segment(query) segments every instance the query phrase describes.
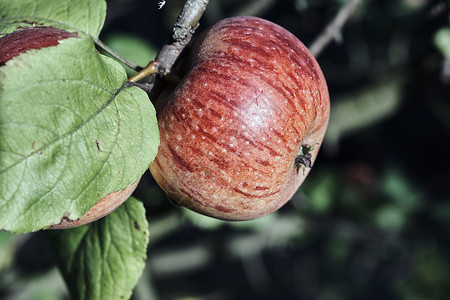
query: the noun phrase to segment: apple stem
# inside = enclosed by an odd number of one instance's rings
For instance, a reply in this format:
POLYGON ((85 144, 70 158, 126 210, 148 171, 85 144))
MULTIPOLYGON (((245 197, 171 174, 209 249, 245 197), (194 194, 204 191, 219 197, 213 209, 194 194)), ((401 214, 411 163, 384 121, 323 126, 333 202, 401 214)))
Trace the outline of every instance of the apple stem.
POLYGON ((128 80, 131 82, 137 82, 142 79, 153 74, 155 74, 158 72, 159 66, 160 64, 156 61, 151 61, 148 65, 139 72, 133 76, 128 80))

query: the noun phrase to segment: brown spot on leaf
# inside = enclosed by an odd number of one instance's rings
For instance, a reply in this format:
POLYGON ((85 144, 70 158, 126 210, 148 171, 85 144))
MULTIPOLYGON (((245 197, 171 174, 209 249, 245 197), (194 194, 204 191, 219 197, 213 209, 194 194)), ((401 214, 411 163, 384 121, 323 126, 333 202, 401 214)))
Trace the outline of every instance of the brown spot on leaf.
POLYGON ((140 227, 137 221, 134 221, 134 228, 138 231, 140 231, 140 227))
POLYGON ((98 152, 102 152, 102 149, 100 148, 99 141, 98 140, 94 141, 96 142, 96 147, 97 145, 98 152))

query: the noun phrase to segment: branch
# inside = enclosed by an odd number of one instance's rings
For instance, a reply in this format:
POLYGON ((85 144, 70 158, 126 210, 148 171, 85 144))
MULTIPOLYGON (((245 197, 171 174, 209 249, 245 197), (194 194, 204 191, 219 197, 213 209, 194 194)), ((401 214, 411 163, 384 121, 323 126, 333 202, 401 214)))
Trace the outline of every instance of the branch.
POLYGON ((183 50, 187 46, 199 24, 198 23, 205 10, 209 0, 187 0, 182 11, 172 29, 172 35, 170 40, 159 52, 154 61, 150 62, 148 66, 128 80, 132 82, 141 82, 141 85, 147 92, 152 91, 156 76, 166 76, 171 70, 176 61, 183 50))
POLYGON ((320 54, 325 47, 330 43, 332 39, 336 39, 338 38, 343 27, 349 18, 354 12, 362 0, 348 0, 341 8, 333 20, 328 25, 324 30, 311 44, 309 48, 310 52, 316 57, 320 54))

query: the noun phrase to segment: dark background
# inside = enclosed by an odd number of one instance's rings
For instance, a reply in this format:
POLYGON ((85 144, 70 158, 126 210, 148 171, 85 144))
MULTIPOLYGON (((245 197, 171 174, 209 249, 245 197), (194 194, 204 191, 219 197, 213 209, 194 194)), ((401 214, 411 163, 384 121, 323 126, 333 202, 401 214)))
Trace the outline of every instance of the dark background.
MULTIPOLYGON (((331 115, 328 133, 315 166, 295 197, 277 213, 255 221, 232 223, 213 220, 172 206, 147 171, 135 194, 147 207, 150 226, 150 241, 147 266, 132 299, 292 299, 340 300, 345 299, 416 299, 439 300, 450 299, 450 165, 447 157, 450 153, 450 56, 445 67, 444 48, 435 42, 436 32, 450 25, 449 1, 405 0, 365 0, 341 32, 340 39, 333 41, 317 58, 327 80, 331 99, 331 115)), ((53 258, 40 233, 17 236, 0 233, 0 299, 63 299, 67 297, 64 285, 54 266, 53 258)), ((165 42, 184 1, 171 0, 159 11, 157 1, 108 0, 108 16, 101 38, 131 60, 145 65, 165 42)), ((199 30, 223 18, 243 14, 263 17, 281 25, 292 32, 308 46, 319 35, 345 2, 338 0, 263 0, 257 1, 211 0, 199 30)))

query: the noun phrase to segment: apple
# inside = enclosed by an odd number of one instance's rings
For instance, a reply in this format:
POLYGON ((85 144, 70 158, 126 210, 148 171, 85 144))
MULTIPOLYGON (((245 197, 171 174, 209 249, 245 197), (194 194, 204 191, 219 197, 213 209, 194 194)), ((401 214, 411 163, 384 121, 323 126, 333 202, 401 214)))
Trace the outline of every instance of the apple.
POLYGON ((156 181, 175 203, 203 214, 223 220, 249 220, 272 213, 285 204, 295 193, 309 172, 322 142, 328 122, 330 105, 326 81, 316 60, 304 45, 292 34, 285 29, 269 21, 254 17, 234 17, 220 21, 208 30, 194 49, 194 56, 188 72, 173 91, 165 93, 155 101, 160 132, 161 143, 157 157, 149 168, 156 181))
POLYGON ((71 37, 77 37, 79 36, 75 33, 63 30, 58 28, 41 26, 36 26, 32 27, 26 27, 13 32, 0 38, 0 66, 4 65, 7 61, 20 54, 32 49, 39 49, 58 45, 59 41, 71 37))
POLYGON ((111 193, 106 196, 99 201, 80 218, 76 220, 72 220, 68 217, 63 217, 60 223, 55 225, 50 226, 49 229, 64 229, 76 227, 90 223, 95 221, 109 214, 119 207, 123 202, 129 198, 136 188, 139 183, 140 177, 135 183, 130 185, 123 190, 111 193))
MULTIPOLYGON (((74 37, 76 38, 80 37, 75 33, 52 27, 39 26, 23 28, 6 35, 0 38, 0 66, 3 66, 8 61, 21 54, 33 49, 39 49, 58 45, 59 41, 65 39, 74 37)), ((135 183, 130 185, 123 190, 110 193, 98 202, 80 218, 75 220, 70 219, 70 216, 64 216, 59 224, 52 225, 48 228, 57 229, 71 228, 92 222, 109 214, 121 205, 130 196, 137 186, 140 180, 140 177, 135 183)))

